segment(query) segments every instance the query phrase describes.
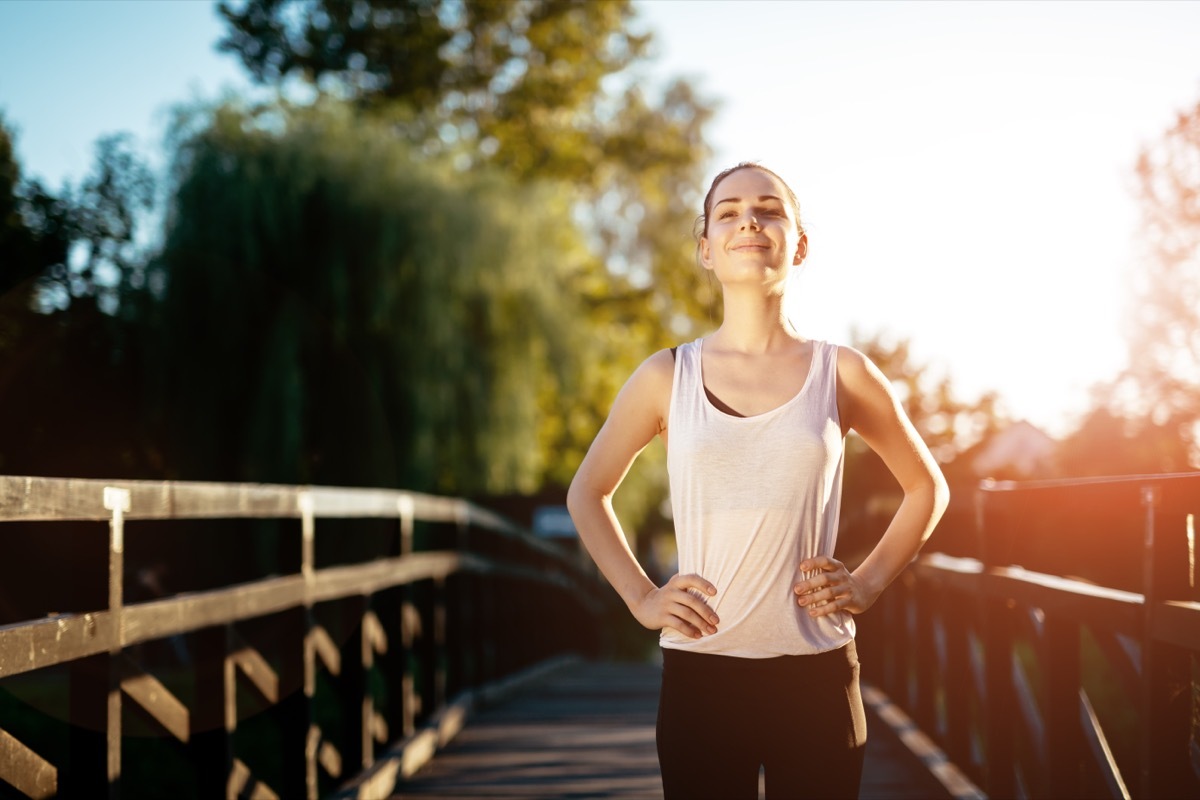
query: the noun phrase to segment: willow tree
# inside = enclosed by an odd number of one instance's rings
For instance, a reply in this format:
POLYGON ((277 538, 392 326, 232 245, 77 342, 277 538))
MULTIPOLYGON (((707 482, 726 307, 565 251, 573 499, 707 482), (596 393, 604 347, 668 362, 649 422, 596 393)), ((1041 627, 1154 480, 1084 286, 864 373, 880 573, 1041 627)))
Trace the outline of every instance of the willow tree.
POLYGON ((323 102, 304 108, 282 106, 253 110, 228 105, 180 126, 173 204, 155 279, 166 285, 161 309, 163 382, 174 464, 189 477, 389 485, 459 492, 532 490, 542 478, 539 397, 560 390, 574 329, 567 322, 579 312, 562 292, 585 253, 570 220, 555 215, 554 189, 514 183, 486 170, 464 173, 415 153, 386 124, 353 114, 343 103, 323 102))
POLYGON ((651 351, 696 334, 708 321, 714 293, 692 265, 690 230, 701 200, 703 174, 710 156, 703 130, 713 111, 688 82, 679 80, 656 87, 643 71, 652 53, 652 34, 639 29, 631 0, 515 0, 511 2, 466 2, 462 0, 239 0, 218 4, 228 28, 220 47, 238 57, 255 81, 276 87, 298 82, 348 99, 359 113, 386 120, 395 133, 429 157, 446 157, 461 171, 496 170, 520 185, 553 181, 559 188, 553 203, 532 211, 564 219, 583 236, 591 256, 563 291, 585 303, 577 322, 590 331, 575 354, 580 382, 568 398, 548 393, 543 400, 542 450, 556 455, 547 472, 548 481, 566 484, 625 376, 651 351))

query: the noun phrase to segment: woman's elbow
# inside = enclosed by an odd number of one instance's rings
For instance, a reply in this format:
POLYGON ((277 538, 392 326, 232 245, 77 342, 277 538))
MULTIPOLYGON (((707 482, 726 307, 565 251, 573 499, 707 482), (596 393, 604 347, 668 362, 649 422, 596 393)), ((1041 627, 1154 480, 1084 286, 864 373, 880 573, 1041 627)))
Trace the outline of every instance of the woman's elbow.
POLYGON ((948 483, 940 470, 935 467, 929 475, 928 494, 930 500, 929 517, 929 523, 926 529, 925 538, 929 537, 947 509, 950 501, 950 491, 948 483))
POLYGON ((567 510, 573 519, 577 519, 582 502, 581 499, 582 489, 578 478, 574 478, 568 488, 566 499, 567 510))
POLYGON ((588 508, 598 504, 601 500, 600 494, 592 488, 587 480, 581 473, 577 473, 568 488, 566 500, 568 511, 573 519, 578 520, 581 514, 588 508))
POLYGON ((906 495, 911 494, 915 502, 919 503, 928 510, 931 524, 929 530, 938 522, 948 507, 950 496, 949 486, 943 474, 936 466, 932 466, 928 471, 919 476, 914 476, 914 481, 910 488, 906 491, 906 495))

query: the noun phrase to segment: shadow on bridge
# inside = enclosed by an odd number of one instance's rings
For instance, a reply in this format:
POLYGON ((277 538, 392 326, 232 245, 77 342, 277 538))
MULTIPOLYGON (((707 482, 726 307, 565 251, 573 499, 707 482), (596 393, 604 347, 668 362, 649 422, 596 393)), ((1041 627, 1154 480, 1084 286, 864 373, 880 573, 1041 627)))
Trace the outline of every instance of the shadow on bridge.
MULTIPOLYGON (((582 688, 618 667, 593 661, 617 650, 628 618, 612 593, 573 557, 466 501, 384 490, 224 484, 130 482, 0 477, 0 534, 43 547, 46 566, 8 560, 2 587, 44 585, 55 606, 5 622, 0 629, 0 784, 29 797, 260 797, 383 796, 420 787, 419 768, 454 737, 469 712, 482 709, 459 742, 485 735, 498 698, 524 687, 536 664, 561 667, 525 698, 569 712, 571 686, 612 711, 648 695, 654 669, 626 678, 641 694, 582 688), (145 566, 166 540, 177 567, 231 564, 230 554, 279 550, 258 573, 221 585, 173 586, 148 594, 145 566), (90 573, 102 575, 107 598, 71 592, 90 573), (100 539, 106 559, 74 559, 100 539), (567 652, 589 659, 563 667, 567 652)), ((950 552, 925 554, 860 622, 860 655, 880 713, 871 735, 893 727, 922 755, 926 768, 944 779, 958 773, 993 797, 1200 797, 1200 750, 1197 745, 1200 602, 1194 580, 1195 513, 1200 510, 1200 475, 986 486, 980 490, 978 521, 948 537, 950 552)), ((606 741, 634 764, 653 757, 642 706, 637 727, 606 741)), ((626 773, 596 771, 615 793, 626 773)), ((449 770, 454 751, 446 748, 430 769, 449 770)))

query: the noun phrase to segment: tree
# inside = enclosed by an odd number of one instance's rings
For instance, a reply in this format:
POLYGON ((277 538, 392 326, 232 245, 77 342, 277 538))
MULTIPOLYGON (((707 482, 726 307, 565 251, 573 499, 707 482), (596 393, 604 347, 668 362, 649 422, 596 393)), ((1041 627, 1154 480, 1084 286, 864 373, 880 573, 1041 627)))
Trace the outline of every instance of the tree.
MULTIPOLYGON (((68 213, 65 204, 44 190, 38 182, 24 182, 14 151, 13 134, 0 115, 0 293, 6 293, 54 265, 66 263, 69 240, 68 213)), ((21 298, 27 302, 31 287, 26 286, 21 298)))
POLYGON ((1146 255, 1138 263, 1134 277, 1135 302, 1131 343, 1131 364, 1123 386, 1114 389, 1116 400, 1155 426, 1169 428, 1188 445, 1192 467, 1200 467, 1200 103, 1177 116, 1175 124, 1140 154, 1136 171, 1143 214, 1146 255))
POLYGON ((78 256, 73 262, 57 264, 44 279, 41 287, 46 301, 64 306, 73 298, 90 298, 107 313, 116 313, 123 294, 128 295, 145 288, 145 273, 148 257, 146 245, 138 240, 139 224, 154 205, 155 182, 151 172, 133 149, 131 136, 121 133, 101 137, 96 143, 94 166, 77 191, 68 196, 70 234, 78 256))
POLYGON ((390 485, 446 492, 533 490, 543 475, 538 398, 571 376, 558 368, 570 362, 578 307, 560 291, 587 256, 572 225, 556 213, 555 187, 519 186, 492 172, 462 173, 418 154, 380 121, 354 115, 344 103, 326 100, 309 107, 277 106, 250 110, 229 104, 200 117, 198 130, 184 125, 175 168, 177 181, 162 255, 153 269, 161 272, 166 289, 159 323, 170 460, 185 477, 390 485))
POLYGON ((445 154, 462 170, 491 165, 519 181, 561 181, 568 190, 563 197, 596 252, 592 280, 580 287, 594 304, 622 320, 650 317, 672 336, 645 334, 634 352, 692 333, 707 309, 708 295, 697 291, 691 269, 689 231, 700 200, 701 170, 709 155, 702 130, 713 112, 684 80, 673 82, 654 100, 641 87, 635 71, 648 52, 650 35, 630 33, 635 12, 630 0, 523 0, 519 2, 460 2, 456 0, 249 0, 236 6, 224 1, 219 7, 230 28, 220 47, 237 55, 257 81, 280 86, 291 77, 353 98, 361 107, 385 116, 398 133, 428 155, 445 154))
POLYGON ((1151 474, 1185 471, 1188 461, 1188 443, 1179 436, 1179 425, 1156 424, 1149 418, 1125 417, 1113 410, 1112 403, 1100 401, 1084 418, 1078 428, 1062 441, 1057 451, 1057 460, 1063 476, 1080 477, 1131 474, 1151 474))
MULTIPOLYGON (((573 323, 578 333, 556 380, 541 384, 539 440, 546 483, 566 486, 625 377, 653 350, 698 334, 714 297, 693 268, 691 229, 702 195, 702 171, 709 155, 702 132, 713 111, 684 80, 655 91, 637 72, 650 50, 650 34, 633 32, 635 11, 630 0, 521 0, 517 2, 462 2, 458 0, 247 0, 219 5, 229 27, 220 47, 236 55, 258 82, 283 87, 294 81, 351 100, 362 116, 381 120, 426 158, 445 158, 457 171, 496 170, 519 185, 554 183, 553 205, 537 211, 565 221, 584 238, 583 261, 555 287, 561 296, 578 298, 584 303, 573 323)), ((665 482, 643 471, 627 480, 618 500, 636 520, 665 495, 665 482)))
POLYGON ((131 178, 148 183, 148 173, 133 156, 124 137, 110 137, 99 142, 93 168, 78 194, 66 186, 55 196, 37 182, 24 180, 12 151, 12 136, 0 121, 0 262, 4 270, 4 290, 0 298, 0 470, 13 474, 84 476, 114 475, 147 476, 150 446, 140 425, 143 396, 142 344, 134 319, 115 317, 120 276, 145 260, 145 252, 134 242, 136 206, 128 190, 131 178))

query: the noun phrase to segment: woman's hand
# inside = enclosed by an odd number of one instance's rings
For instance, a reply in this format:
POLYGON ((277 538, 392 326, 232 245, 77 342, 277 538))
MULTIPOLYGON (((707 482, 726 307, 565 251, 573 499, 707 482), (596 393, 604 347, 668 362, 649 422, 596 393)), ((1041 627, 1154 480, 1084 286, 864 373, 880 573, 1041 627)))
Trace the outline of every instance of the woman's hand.
POLYGON ((696 590, 706 596, 716 595, 716 587, 696 574, 676 574, 664 586, 651 590, 631 609, 635 617, 644 627, 654 630, 672 628, 692 638, 699 638, 703 635, 715 633, 719 619, 702 597, 689 590, 696 590))
POLYGON ((818 556, 806 560, 799 565, 800 570, 805 574, 817 571, 816 575, 797 582, 793 590, 798 597, 798 605, 807 608, 810 616, 815 618, 842 611, 858 614, 867 610, 877 599, 878 593, 866 586, 864 581, 848 571, 842 562, 828 556, 818 556))

